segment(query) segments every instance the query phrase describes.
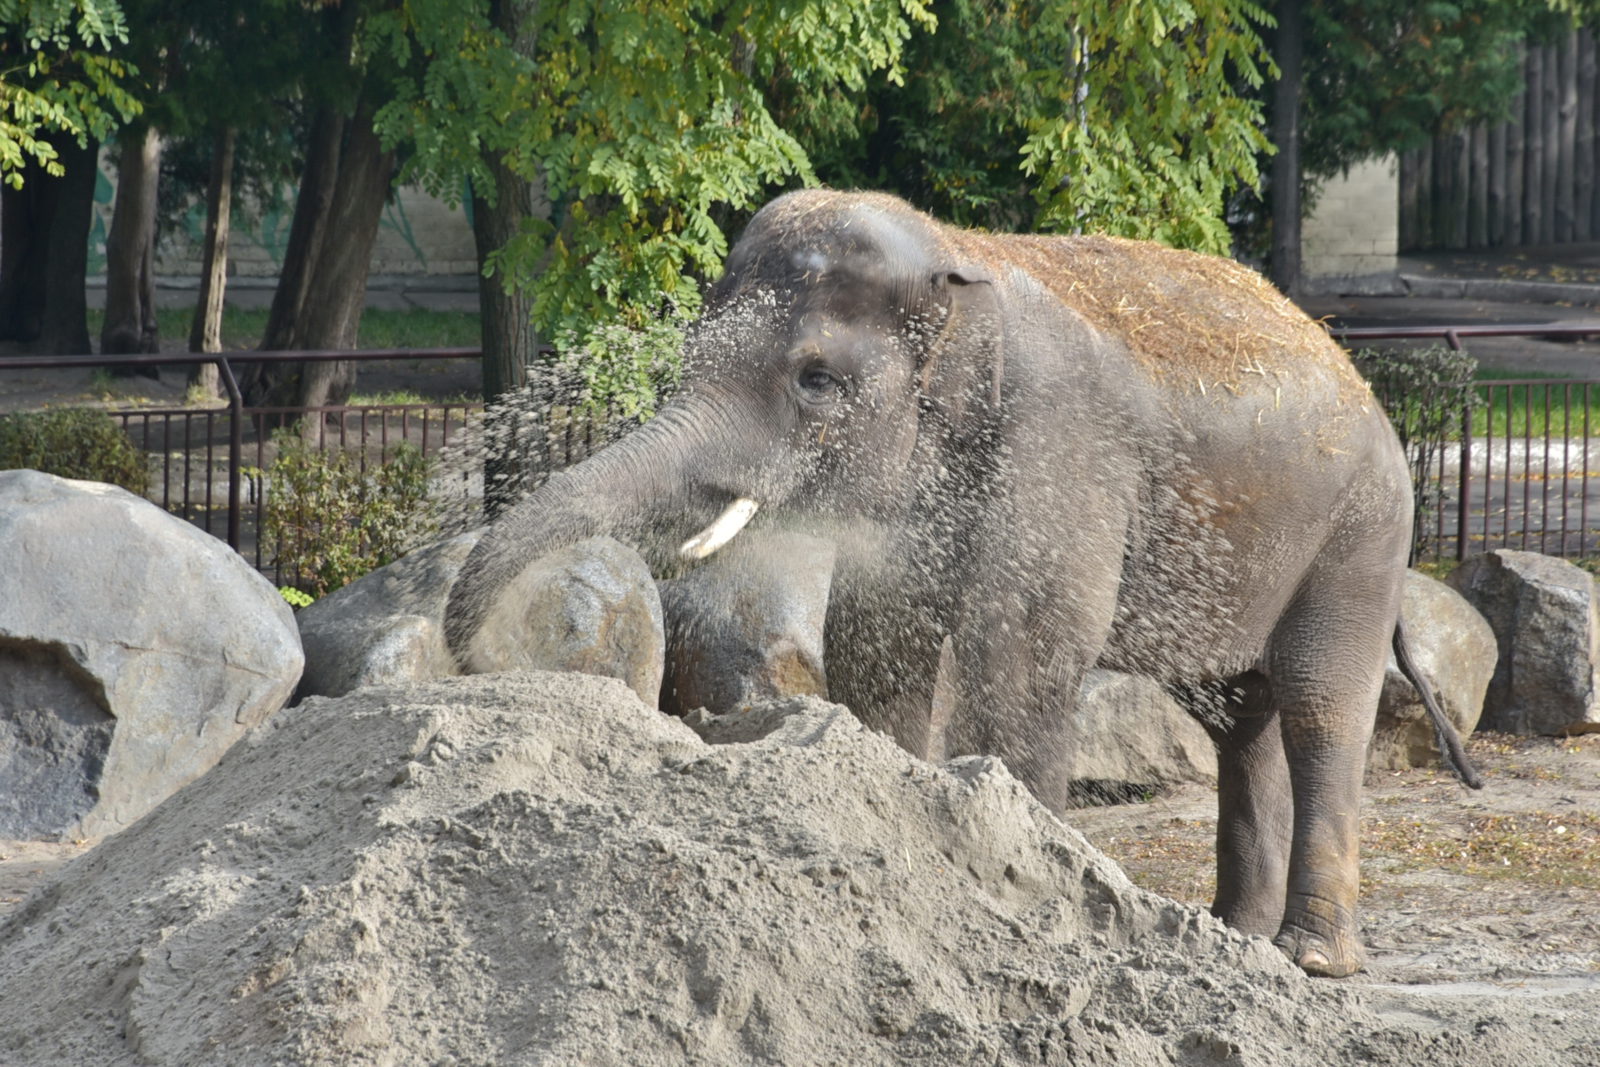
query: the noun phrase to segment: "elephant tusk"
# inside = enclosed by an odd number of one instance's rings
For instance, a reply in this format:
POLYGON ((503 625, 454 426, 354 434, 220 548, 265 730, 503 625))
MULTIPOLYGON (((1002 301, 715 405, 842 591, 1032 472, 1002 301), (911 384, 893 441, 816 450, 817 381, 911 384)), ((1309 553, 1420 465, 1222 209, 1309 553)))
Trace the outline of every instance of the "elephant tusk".
POLYGON ((698 560, 706 558, 732 540, 752 518, 760 506, 758 502, 748 497, 740 497, 733 502, 716 520, 683 544, 679 551, 680 557, 686 560, 698 560))

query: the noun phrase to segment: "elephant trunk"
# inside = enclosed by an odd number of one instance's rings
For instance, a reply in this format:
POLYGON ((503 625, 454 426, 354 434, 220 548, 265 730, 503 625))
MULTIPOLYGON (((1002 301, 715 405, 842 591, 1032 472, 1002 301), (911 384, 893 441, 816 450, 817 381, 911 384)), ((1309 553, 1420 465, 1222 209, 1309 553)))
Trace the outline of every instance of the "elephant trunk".
POLYGON ((751 453, 734 447, 727 407, 699 398, 685 398, 666 407, 654 420, 574 467, 556 475, 501 517, 474 547, 451 590, 445 614, 445 632, 450 649, 465 669, 473 669, 468 650, 497 596, 525 567, 552 551, 594 536, 609 535, 638 549, 655 570, 669 563, 675 550, 683 560, 705 558, 732 538, 754 513, 756 505, 734 470, 738 465, 748 470, 751 453))

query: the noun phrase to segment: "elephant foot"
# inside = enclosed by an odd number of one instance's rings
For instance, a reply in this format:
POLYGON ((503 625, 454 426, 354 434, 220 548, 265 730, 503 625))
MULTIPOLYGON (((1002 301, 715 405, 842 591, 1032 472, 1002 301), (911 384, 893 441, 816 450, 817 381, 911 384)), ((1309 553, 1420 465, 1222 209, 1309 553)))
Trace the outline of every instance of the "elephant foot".
POLYGON ((1364 951, 1353 935, 1320 936, 1285 922, 1273 942, 1292 961, 1310 976, 1340 978, 1350 976, 1363 968, 1365 956, 1364 951))

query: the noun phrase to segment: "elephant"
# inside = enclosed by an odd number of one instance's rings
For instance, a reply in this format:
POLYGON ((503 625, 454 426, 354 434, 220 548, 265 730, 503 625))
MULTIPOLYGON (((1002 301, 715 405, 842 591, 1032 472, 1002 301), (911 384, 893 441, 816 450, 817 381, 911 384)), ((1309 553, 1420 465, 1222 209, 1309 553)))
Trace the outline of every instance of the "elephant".
POLYGON ((1365 753, 1391 645, 1404 652, 1399 608, 1413 521, 1408 463, 1385 414, 1340 347, 1255 272, 1227 260, 1116 237, 983 234, 942 224, 889 194, 806 189, 773 199, 750 219, 684 342, 684 385, 648 424, 549 481, 498 519, 466 560, 447 602, 446 637, 464 671, 495 669, 479 648, 488 604, 526 565, 555 547, 603 532, 638 547, 655 568, 693 566, 754 522, 827 536, 837 551, 824 640, 830 694, 910 748, 922 744, 942 648, 950 642, 956 698, 943 731, 944 756, 995 755, 1057 814, 1067 803, 1060 724, 1093 666, 1155 678, 1206 724, 1219 750, 1218 886, 1212 912, 1239 930, 1266 936, 1310 975, 1348 976, 1364 962, 1357 932, 1358 811, 1365 753))

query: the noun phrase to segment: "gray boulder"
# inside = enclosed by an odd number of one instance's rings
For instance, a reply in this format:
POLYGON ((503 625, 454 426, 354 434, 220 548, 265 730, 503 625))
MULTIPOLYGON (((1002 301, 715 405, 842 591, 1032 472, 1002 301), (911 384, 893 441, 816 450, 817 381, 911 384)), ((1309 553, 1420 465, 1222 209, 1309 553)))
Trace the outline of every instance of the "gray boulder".
POLYGON ((1485 695, 1481 726, 1518 734, 1556 734, 1575 724, 1600 722, 1600 704, 1597 700, 1596 665, 1600 641, 1600 613, 1593 580, 1587 572, 1563 560, 1529 552, 1499 550, 1467 559, 1449 578, 1449 585, 1460 592, 1485 618, 1495 634, 1499 656, 1485 695))
POLYGON ((341 696, 363 686, 381 684, 411 684, 458 673, 443 636, 443 616, 449 590, 462 564, 484 531, 477 529, 415 551, 397 561, 370 573, 299 611, 296 616, 307 662, 296 699, 314 695, 341 696))
POLYGON ((300 675, 303 658, 292 614, 274 587, 225 544, 118 487, 17 470, 0 472, 0 712, 0 837, 37 838, 104 835, 131 824, 183 785, 203 775, 241 735, 282 707, 300 675))
MULTIPOLYGON (((1486 692, 1498 655, 1495 634, 1487 621, 1461 594, 1444 583, 1410 570, 1406 577, 1402 614, 1406 622, 1407 641, 1415 661, 1433 687, 1447 716, 1463 739, 1471 735, 1480 720, 1486 692)), ((1403 675, 1391 654, 1379 704, 1377 722, 1368 756, 1368 769, 1385 770, 1438 765, 1440 757, 1435 730, 1417 691, 1403 675)))
POLYGON ((621 679, 649 706, 656 707, 664 673, 665 639, 661 599, 648 567, 634 550, 609 537, 594 537, 534 560, 500 590, 485 612, 482 623, 461 658, 465 673, 523 670, 571 671, 621 679))
POLYGON ((667 633, 666 677, 662 692, 662 709, 680 715, 700 707, 719 715, 745 709, 761 700, 803 695, 828 696, 823 659, 823 634, 835 554, 832 543, 800 534, 746 532, 719 555, 679 579, 659 582, 667 633))
POLYGON ((1070 799, 1085 805, 1122 802, 1183 782, 1217 780, 1216 751, 1206 731, 1155 681, 1099 669, 1089 671, 1081 687, 1079 700, 1067 725, 1068 741, 1065 749, 1072 753, 1070 799))

